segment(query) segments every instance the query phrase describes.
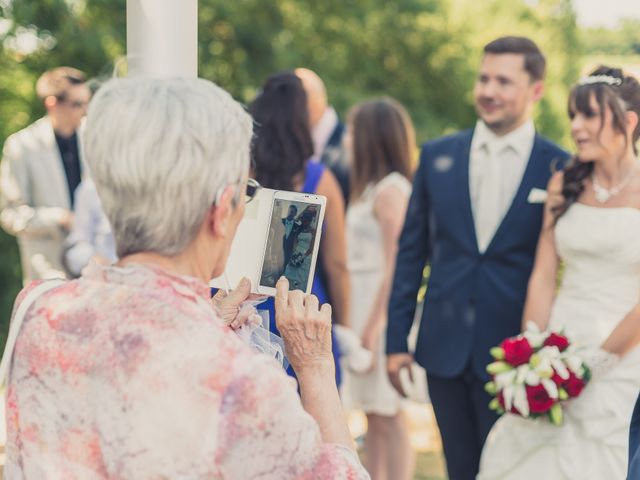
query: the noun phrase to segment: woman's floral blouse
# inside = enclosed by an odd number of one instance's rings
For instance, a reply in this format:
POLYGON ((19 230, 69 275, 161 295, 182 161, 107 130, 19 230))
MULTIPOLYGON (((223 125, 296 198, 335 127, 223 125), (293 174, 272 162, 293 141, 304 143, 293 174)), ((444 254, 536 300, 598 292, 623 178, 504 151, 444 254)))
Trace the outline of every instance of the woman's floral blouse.
MULTIPOLYGON (((222 324, 210 304, 208 286, 195 278, 171 274, 160 269, 135 265, 126 267, 88 267, 82 277, 42 294, 29 309, 18 339, 10 371, 7 398, 7 440, 6 479, 277 479, 350 479, 369 478, 353 452, 342 446, 322 442, 317 424, 303 409, 294 383, 273 360, 253 352, 222 324)), ((31 284, 18 296, 17 304, 35 284, 31 284)))

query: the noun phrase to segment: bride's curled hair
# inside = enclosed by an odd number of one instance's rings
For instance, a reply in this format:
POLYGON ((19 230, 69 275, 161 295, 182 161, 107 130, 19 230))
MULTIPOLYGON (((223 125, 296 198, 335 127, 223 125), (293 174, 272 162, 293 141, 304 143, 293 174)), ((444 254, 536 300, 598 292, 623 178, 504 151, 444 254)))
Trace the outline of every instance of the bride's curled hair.
MULTIPOLYGON (((601 123, 601 131, 604 126, 604 118, 607 107, 612 113, 612 127, 624 135, 626 131, 626 111, 632 111, 640 115, 640 85, 634 77, 624 75, 622 69, 600 66, 574 86, 569 94, 568 109, 569 117, 573 118, 578 112, 590 117, 596 114, 592 107, 591 99, 594 98, 598 106, 601 123)), ((581 161, 576 154, 564 169, 562 191, 563 201, 551 208, 556 220, 566 212, 584 190, 586 180, 591 176, 593 169, 593 162, 587 162, 581 161)), ((636 142, 640 134, 640 122, 634 130, 632 137, 634 152, 637 153, 636 142)))

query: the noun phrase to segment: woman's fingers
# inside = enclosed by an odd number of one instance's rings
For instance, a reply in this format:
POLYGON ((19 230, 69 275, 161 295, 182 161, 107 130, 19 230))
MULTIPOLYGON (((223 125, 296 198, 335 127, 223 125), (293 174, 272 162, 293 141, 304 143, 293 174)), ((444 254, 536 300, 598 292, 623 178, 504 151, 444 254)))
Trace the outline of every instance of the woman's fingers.
POLYGON ((304 300, 305 306, 305 316, 308 318, 318 316, 319 310, 319 301, 315 295, 307 295, 304 300))
POLYGON ((288 305, 293 308, 297 316, 301 316, 305 310, 304 306, 305 300, 305 296, 303 292, 299 290, 296 290, 289 292, 288 305))
POLYGON ((247 305, 242 306, 237 314, 230 324, 230 327, 235 330, 245 325, 248 321, 251 315, 253 315, 256 309, 251 305, 247 304, 247 305))
POLYGON ((287 310, 288 303, 289 287, 289 283, 286 277, 282 276, 276 283, 276 294, 274 302, 275 309, 276 315, 276 320, 280 321, 284 320, 284 317, 287 310))
POLYGON ((320 313, 321 317, 331 323, 332 321, 332 308, 330 304, 326 303, 322 305, 320 309, 320 313))

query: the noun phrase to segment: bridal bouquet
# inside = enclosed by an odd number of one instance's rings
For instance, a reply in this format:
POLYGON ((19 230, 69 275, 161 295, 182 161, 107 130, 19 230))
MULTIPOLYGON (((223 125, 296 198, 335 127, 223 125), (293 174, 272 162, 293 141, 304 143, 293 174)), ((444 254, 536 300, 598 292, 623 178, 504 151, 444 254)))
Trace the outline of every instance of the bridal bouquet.
POLYGON ((591 377, 591 373, 579 351, 560 331, 540 331, 535 324, 530 323, 522 334, 506 339, 498 346, 491 349, 491 354, 495 360, 486 367, 493 380, 485 385, 486 391, 494 396, 489 407, 501 414, 508 412, 527 418, 548 417, 553 424, 562 425, 563 417, 561 402, 578 397, 591 377))

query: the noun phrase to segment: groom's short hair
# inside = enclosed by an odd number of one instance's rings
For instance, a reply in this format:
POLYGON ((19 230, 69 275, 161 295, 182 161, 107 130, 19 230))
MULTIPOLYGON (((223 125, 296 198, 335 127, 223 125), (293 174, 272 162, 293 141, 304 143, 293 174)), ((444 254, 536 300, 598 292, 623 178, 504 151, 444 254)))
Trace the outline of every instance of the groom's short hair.
POLYGON ((536 44, 530 39, 526 37, 510 36, 506 36, 494 40, 484 46, 484 54, 508 54, 506 53, 521 54, 524 56, 524 67, 533 81, 543 79, 545 75, 546 61, 544 56, 536 44))

